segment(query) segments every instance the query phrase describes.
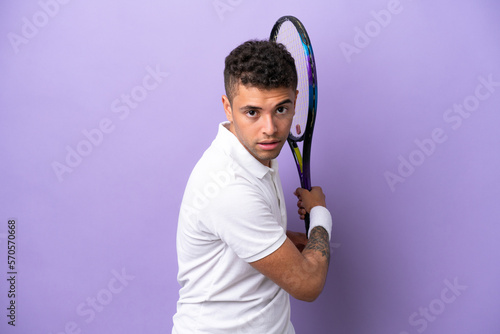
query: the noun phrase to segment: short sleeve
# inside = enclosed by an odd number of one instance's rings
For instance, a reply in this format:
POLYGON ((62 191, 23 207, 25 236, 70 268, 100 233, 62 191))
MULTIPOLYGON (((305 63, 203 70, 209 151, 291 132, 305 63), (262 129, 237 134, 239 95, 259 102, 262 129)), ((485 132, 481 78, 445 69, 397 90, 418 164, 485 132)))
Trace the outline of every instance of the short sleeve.
POLYGON ((270 203, 267 203, 265 197, 257 186, 251 184, 241 183, 235 183, 223 189, 223 191, 209 204, 211 204, 206 210, 206 224, 208 228, 234 251, 238 257, 247 262, 253 262, 263 258, 269 255, 278 249, 286 240, 286 233, 273 214, 270 203))

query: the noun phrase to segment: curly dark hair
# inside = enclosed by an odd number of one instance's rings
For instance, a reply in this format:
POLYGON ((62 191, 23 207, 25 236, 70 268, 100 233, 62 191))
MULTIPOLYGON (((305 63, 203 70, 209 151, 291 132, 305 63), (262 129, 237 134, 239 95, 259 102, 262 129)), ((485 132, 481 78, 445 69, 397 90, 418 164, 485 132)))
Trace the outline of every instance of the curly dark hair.
POLYGON ((236 93, 237 87, 240 83, 246 86, 255 87, 259 89, 290 88, 295 91, 297 87, 297 73, 294 60, 283 44, 278 43, 265 40, 250 40, 235 48, 225 59, 224 79, 226 94, 231 103, 236 93))

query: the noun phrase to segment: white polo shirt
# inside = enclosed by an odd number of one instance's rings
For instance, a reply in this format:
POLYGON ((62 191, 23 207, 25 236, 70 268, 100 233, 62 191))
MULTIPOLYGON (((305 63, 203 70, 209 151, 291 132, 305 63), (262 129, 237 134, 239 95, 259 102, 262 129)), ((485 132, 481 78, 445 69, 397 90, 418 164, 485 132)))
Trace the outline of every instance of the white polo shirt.
POLYGON ((279 177, 277 161, 273 160, 269 169, 253 157, 226 127, 230 123, 221 123, 216 138, 194 168, 186 187, 180 211, 177 234, 177 248, 179 269, 178 281, 181 286, 176 313, 173 318, 174 324, 173 333, 231 333, 281 333, 286 334, 295 333, 290 320, 290 306, 288 293, 248 264, 263 258, 277 250, 285 241, 287 224, 285 202, 279 177))

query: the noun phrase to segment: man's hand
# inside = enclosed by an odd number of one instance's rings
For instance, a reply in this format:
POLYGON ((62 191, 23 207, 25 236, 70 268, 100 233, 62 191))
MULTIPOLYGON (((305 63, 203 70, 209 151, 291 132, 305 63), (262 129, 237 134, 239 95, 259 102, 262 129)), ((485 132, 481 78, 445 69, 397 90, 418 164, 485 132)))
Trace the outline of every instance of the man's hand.
POLYGON ((316 186, 317 187, 312 187, 311 191, 301 188, 297 188, 293 194, 297 196, 298 200, 297 204, 298 208, 298 212, 300 219, 304 220, 306 213, 309 213, 313 207, 318 206, 322 206, 326 207, 325 196, 321 188, 316 186))

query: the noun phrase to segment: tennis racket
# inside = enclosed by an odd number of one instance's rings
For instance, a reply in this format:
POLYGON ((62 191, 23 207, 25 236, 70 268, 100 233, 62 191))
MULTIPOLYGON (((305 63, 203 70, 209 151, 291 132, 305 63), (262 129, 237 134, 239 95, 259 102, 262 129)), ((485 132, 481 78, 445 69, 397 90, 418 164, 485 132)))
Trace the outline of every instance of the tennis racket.
MULTIPOLYGON (((317 82, 316 67, 311 43, 308 35, 302 23, 296 18, 292 16, 282 16, 275 24, 271 32, 270 39, 271 41, 284 44, 295 60, 298 78, 298 84, 297 88, 299 91, 297 98, 294 117, 289 135, 287 140, 291 149, 296 163, 301 185, 303 189, 311 190, 310 163, 310 158, 312 138, 316 115, 317 105, 317 82), (302 154, 299 145, 302 141, 302 154)), ((305 214, 305 222, 306 236, 309 229, 309 214, 305 214)))

